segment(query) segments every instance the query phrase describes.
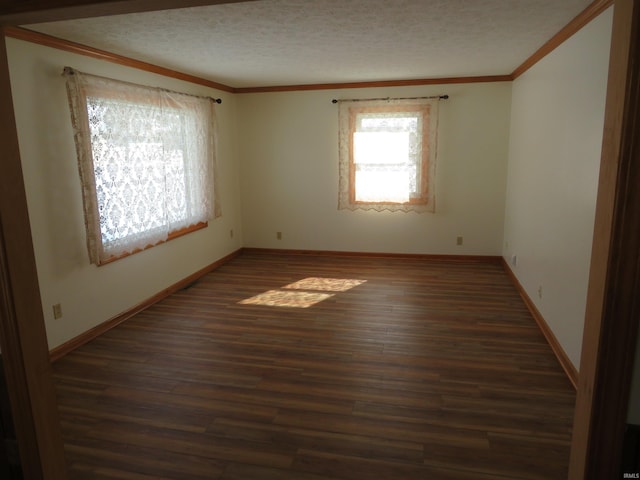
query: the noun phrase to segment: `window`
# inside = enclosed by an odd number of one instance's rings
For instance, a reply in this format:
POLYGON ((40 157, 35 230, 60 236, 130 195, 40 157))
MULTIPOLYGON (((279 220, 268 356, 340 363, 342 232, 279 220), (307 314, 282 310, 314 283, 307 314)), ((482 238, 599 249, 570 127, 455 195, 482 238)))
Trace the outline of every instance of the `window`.
POLYGON ((438 99, 411 99, 399 100, 341 101, 339 114, 340 130, 339 142, 340 146, 339 209, 352 209, 433 212, 435 207, 434 182, 436 152, 437 108, 438 99))
POLYGON ((212 99, 141 86, 85 74, 66 68, 67 87, 75 136, 82 187, 88 250, 91 263, 102 264, 157 244, 187 232, 206 226, 209 220, 220 215, 219 203, 215 197, 215 119, 212 99))

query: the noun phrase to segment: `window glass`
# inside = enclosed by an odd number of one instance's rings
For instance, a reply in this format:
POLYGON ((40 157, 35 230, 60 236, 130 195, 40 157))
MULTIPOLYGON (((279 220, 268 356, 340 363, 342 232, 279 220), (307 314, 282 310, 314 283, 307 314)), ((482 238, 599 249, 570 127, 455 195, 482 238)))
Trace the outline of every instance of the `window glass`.
POLYGON ((207 221, 220 213, 218 203, 215 199, 215 118, 213 114, 213 100, 151 88, 74 72, 66 76, 74 127, 83 194, 89 251, 92 262, 100 264, 165 241, 178 233, 205 226, 207 221))
POLYGON ((407 101, 363 101, 343 102, 340 106, 340 161, 339 208, 356 209, 419 211, 434 211, 435 199, 434 193, 437 111, 433 99, 407 101))

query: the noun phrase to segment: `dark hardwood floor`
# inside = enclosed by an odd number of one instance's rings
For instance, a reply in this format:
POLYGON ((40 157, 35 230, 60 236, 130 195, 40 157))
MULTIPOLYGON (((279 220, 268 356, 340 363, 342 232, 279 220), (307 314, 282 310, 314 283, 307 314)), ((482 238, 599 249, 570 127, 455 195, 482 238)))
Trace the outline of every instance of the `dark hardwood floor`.
POLYGON ((223 480, 416 479, 566 479, 575 393, 517 292, 499 264, 430 260, 267 254, 253 252, 243 255, 54 363, 66 453, 72 479, 219 479, 223 480), (307 280, 315 278, 351 281, 307 280))

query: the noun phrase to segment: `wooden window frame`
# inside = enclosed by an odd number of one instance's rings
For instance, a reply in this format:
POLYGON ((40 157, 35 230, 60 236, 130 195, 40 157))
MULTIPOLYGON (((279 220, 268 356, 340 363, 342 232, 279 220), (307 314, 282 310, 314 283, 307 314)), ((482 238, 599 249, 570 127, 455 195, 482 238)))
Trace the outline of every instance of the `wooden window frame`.
MULTIPOLYGON (((96 266, 100 267, 141 252, 175 239, 188 234, 208 227, 208 221, 201 221, 201 222, 176 229, 169 232, 166 240, 162 240, 153 244, 149 244, 142 248, 137 248, 131 251, 109 257, 96 263, 96 266)), ((108 99, 116 101, 122 99, 117 93, 110 89, 91 86, 85 89, 85 97, 84 101, 86 106, 90 97, 108 99)), ((149 95, 141 94, 135 98, 135 103, 153 105, 157 104, 149 95)), ((168 104, 169 107, 182 109, 177 103, 169 99, 168 104)), ((179 93, 186 98, 191 97, 197 98, 196 96, 179 93)), ((122 83, 128 83, 133 86, 139 86, 131 82, 118 81, 122 83)))
POLYGON ((349 199, 352 204, 363 205, 381 205, 385 204, 404 205, 425 205, 428 203, 429 185, 429 163, 430 147, 429 128, 431 105, 390 105, 387 106, 350 107, 349 112, 349 199), (421 118, 422 126, 420 133, 422 137, 422 148, 420 154, 421 159, 419 168, 420 180, 419 191, 421 196, 413 198, 406 202, 380 201, 382 202, 356 200, 356 168, 354 152, 354 136, 357 131, 357 119, 359 115, 375 113, 411 113, 416 114, 421 118))
POLYGON ((115 255, 104 260, 100 261, 95 265, 102 266, 127 257, 165 243, 185 235, 205 228, 208 226, 208 222, 199 222, 199 223, 185 227, 169 232, 167 239, 156 243, 147 245, 143 248, 139 248, 119 255, 115 255))

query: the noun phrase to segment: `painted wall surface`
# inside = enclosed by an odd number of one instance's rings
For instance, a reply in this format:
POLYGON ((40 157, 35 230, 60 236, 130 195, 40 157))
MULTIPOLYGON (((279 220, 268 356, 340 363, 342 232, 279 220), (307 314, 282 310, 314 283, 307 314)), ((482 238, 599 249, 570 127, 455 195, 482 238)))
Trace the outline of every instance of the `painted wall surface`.
POLYGON ((239 150, 242 168, 243 231, 246 247, 430 254, 460 254, 501 255, 508 146, 511 82, 475 84, 244 94, 239 96, 239 150), (331 99, 426 96, 446 93, 451 97, 440 104, 440 125, 436 188, 436 214, 337 210, 338 182, 338 107, 331 99), (456 236, 464 236, 464 245, 456 246, 456 236), (282 240, 277 240, 275 232, 282 232, 282 240))
POLYGON ((515 81, 513 88, 503 256, 512 264, 512 255, 517 255, 517 264, 511 268, 528 294, 533 300, 574 365, 579 366, 593 231, 604 117, 612 18, 612 7, 582 29, 515 81))
POLYGON ((235 136, 236 113, 235 98, 231 95, 204 87, 9 38, 7 46, 16 119, 38 273, 49 344, 52 348, 123 312, 240 247, 242 243, 239 178, 235 136), (218 157, 220 194, 223 216, 210 222, 207 228, 101 267, 89 265, 86 249, 81 193, 73 137, 62 69, 66 65, 87 72, 142 84, 162 87, 187 93, 223 97, 223 103, 216 109, 219 128, 218 157), (52 304, 62 304, 63 318, 53 320, 52 304))

